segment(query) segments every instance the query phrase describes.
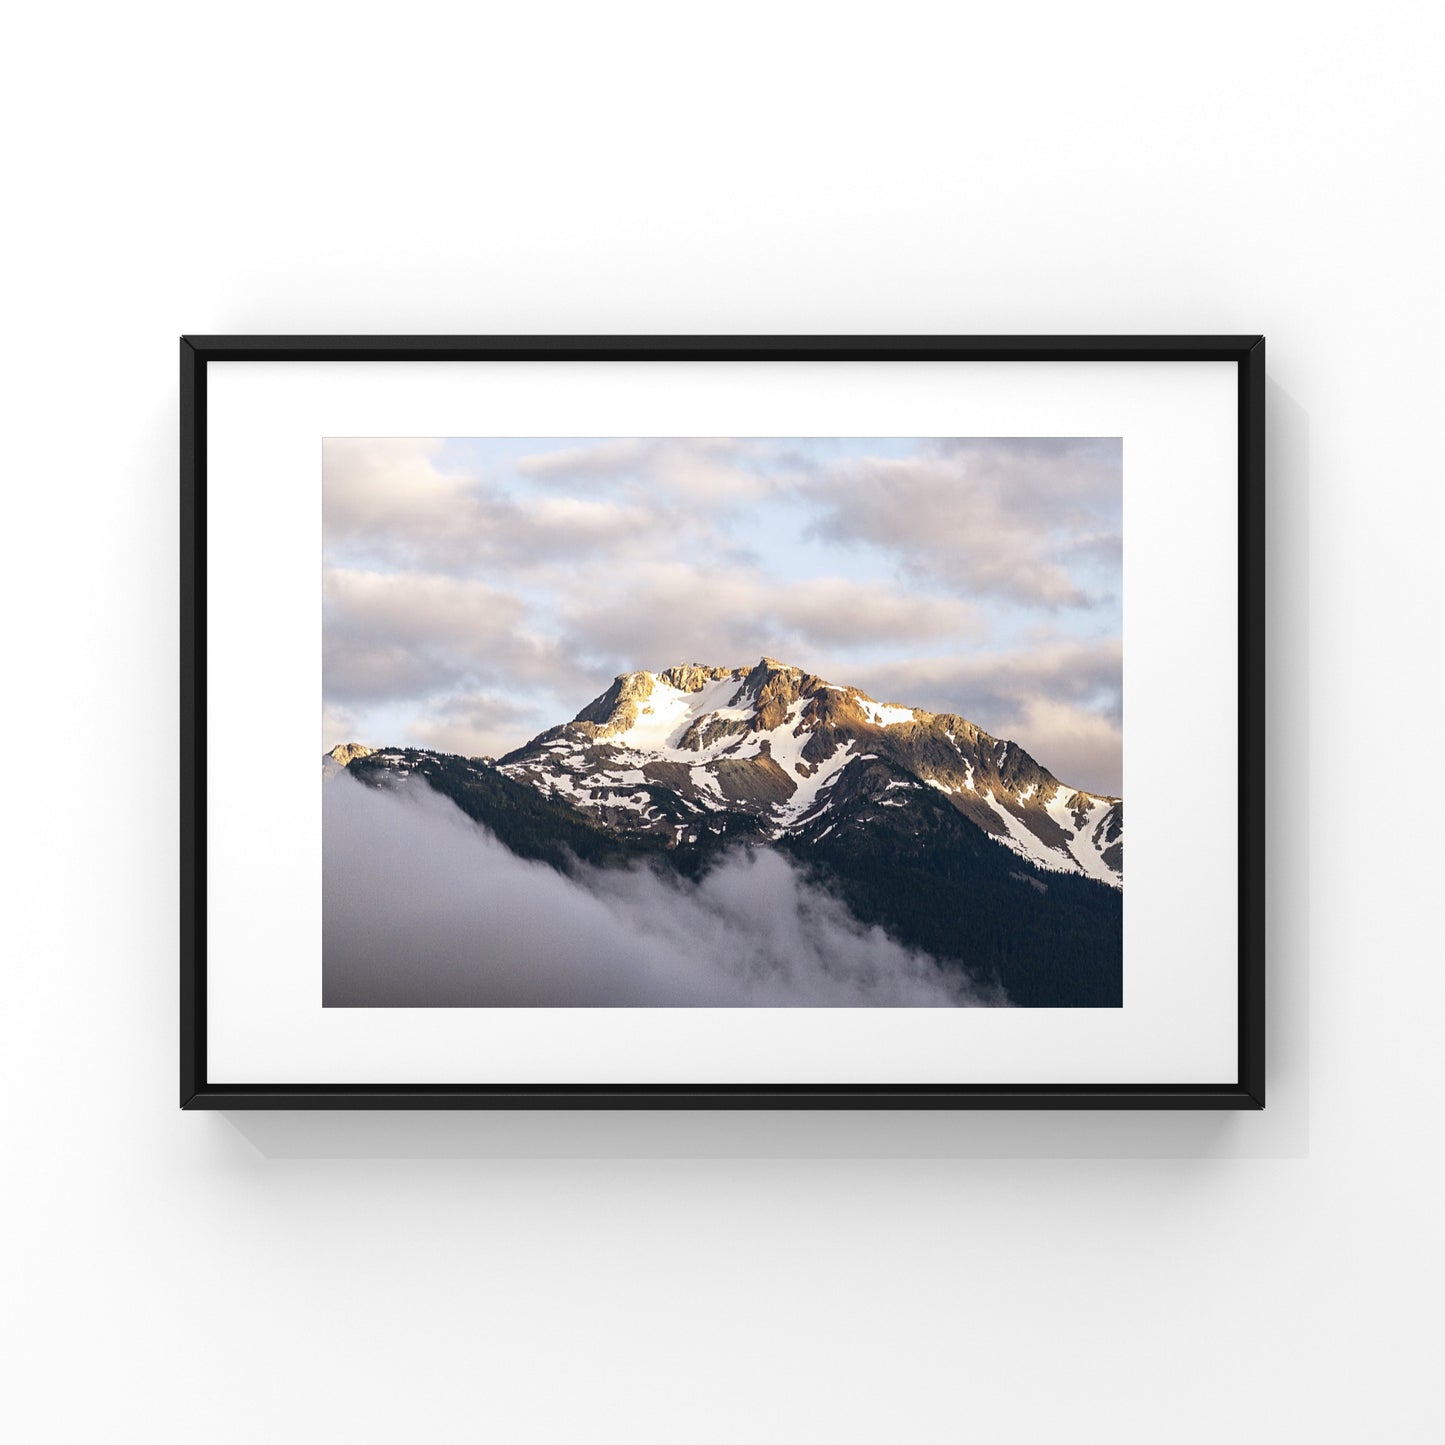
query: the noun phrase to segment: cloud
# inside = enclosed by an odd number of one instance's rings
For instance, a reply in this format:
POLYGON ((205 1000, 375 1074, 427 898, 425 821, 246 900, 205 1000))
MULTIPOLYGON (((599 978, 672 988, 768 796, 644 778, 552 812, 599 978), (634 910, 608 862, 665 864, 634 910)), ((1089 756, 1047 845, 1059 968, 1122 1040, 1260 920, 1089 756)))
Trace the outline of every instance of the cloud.
POLYGON ((1027 751, 1065 783, 1097 794, 1115 797, 1123 796, 1123 738, 1120 724, 1093 711, 1044 696, 1021 697, 1014 710, 1001 716, 998 729, 1004 736, 1029 740, 1027 751))
POLYGON ((488 684, 541 685, 567 693, 587 686, 556 639, 532 634, 525 628, 529 610, 519 597, 479 581, 419 573, 379 573, 330 567, 323 574, 324 663, 327 700, 331 705, 412 698, 477 689, 488 684))
POLYGON ((535 735, 556 723, 558 719, 531 705, 520 705, 503 695, 475 693, 446 697, 429 705, 424 714, 413 722, 408 731, 418 746, 468 757, 499 756, 517 746, 519 741, 535 735))
POLYGON ((579 557, 609 557, 618 561, 645 552, 659 531, 710 533, 706 518, 690 517, 656 504, 577 496, 514 497, 494 479, 475 473, 443 471, 438 462, 443 443, 428 439, 331 439, 323 444, 323 526, 328 554, 340 563, 462 575, 485 569, 513 573, 552 563, 572 564, 579 557))
POLYGON ((1117 439, 964 439, 933 443, 919 456, 852 458, 814 469, 799 487, 818 512, 812 529, 818 538, 879 549, 891 555, 905 578, 930 578, 976 596, 990 596, 1046 608, 1089 606, 1106 596, 1090 576, 1100 571, 1100 562, 1116 556, 1120 545, 1121 445, 1117 439))
POLYGON ((978 995, 961 975, 857 922, 838 899, 805 881, 786 859, 770 850, 736 855, 694 885, 645 870, 582 870, 574 878, 518 857, 420 782, 398 792, 373 791, 342 774, 324 785, 324 1003, 328 1006, 496 1007, 501 1006, 953 1006, 1002 1002, 978 995))
POLYGON ((323 703, 322 724, 322 752, 328 751, 340 742, 358 741, 357 732, 357 719, 349 709, 323 703))
POLYGON ((635 666, 661 667, 677 660, 739 665, 765 653, 793 659, 815 654, 822 648, 888 643, 904 649, 943 638, 962 642, 981 636, 983 622, 976 608, 957 598, 901 593, 896 587, 831 576, 787 580, 756 569, 714 567, 681 560, 662 560, 632 571, 624 587, 582 588, 565 600, 562 613, 575 648, 635 666))
POLYGON ((1031 512, 1058 506, 1117 508, 1121 501, 1122 437, 959 437, 930 439, 925 445, 927 452, 964 467, 970 475, 970 484, 1003 490, 1022 508, 1031 512))
POLYGON ((440 533, 464 491, 466 480, 444 474, 435 463, 444 443, 434 438, 326 438, 323 442, 323 530, 328 543, 359 536, 384 539, 397 531, 440 533))
POLYGON ((709 504, 757 499, 775 489, 780 482, 772 445, 750 439, 716 438, 619 438, 541 452, 520 460, 518 470, 533 481, 567 487, 578 483, 652 497, 660 494, 709 504))
POLYGON ((1014 651, 864 664, 854 668, 858 684, 875 697, 966 717, 996 736, 1015 740, 1065 783, 1109 796, 1122 794, 1122 643, 1117 637, 1090 641, 1053 641, 1014 651))

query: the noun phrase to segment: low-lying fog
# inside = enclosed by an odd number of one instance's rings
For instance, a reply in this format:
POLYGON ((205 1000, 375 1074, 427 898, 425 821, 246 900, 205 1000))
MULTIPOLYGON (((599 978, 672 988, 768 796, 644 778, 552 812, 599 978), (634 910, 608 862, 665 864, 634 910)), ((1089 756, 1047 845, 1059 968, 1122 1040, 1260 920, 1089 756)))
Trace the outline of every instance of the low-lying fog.
POLYGON ((788 858, 770 850, 738 851, 695 883, 645 869, 582 869, 569 878, 542 864, 519 858, 421 781, 384 793, 341 775, 324 784, 324 1003, 328 1006, 982 1006, 1005 1001, 978 993, 960 974, 858 922, 841 902, 805 879, 788 858))

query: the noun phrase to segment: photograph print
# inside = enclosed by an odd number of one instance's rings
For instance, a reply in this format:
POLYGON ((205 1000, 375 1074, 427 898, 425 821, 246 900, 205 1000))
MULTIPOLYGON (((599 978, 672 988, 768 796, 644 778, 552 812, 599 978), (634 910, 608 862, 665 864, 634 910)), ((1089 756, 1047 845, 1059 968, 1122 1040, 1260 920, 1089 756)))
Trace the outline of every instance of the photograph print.
POLYGON ((1123 1006, 1122 445, 1120 438, 336 438, 323 442, 323 1003, 326 1007, 1117 1008, 1123 1006))

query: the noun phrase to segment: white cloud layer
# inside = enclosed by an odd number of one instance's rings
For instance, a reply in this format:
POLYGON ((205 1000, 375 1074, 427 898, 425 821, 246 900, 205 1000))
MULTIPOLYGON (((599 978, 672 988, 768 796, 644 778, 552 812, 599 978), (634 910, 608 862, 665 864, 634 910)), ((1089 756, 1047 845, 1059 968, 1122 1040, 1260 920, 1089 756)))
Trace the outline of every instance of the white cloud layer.
POLYGON ((744 439, 710 438, 624 438, 550 450, 525 459, 518 468, 527 476, 549 485, 571 487, 580 485, 618 491, 629 496, 682 498, 714 507, 724 501, 755 500, 778 488, 780 478, 773 447, 744 439))
POLYGON ((1002 998, 978 994, 961 975, 857 922, 840 901, 807 882, 782 855, 769 851, 741 854, 720 864, 695 885, 643 870, 583 870, 574 878, 517 857, 423 783, 386 794, 363 786, 343 773, 324 784, 324 1003, 328 1006, 453 1007, 629 1006, 916 1007, 999 1004, 1002 998))
POLYGON ((819 536, 892 553, 903 575, 931 577, 971 595, 1048 608, 1085 605, 1092 595, 1088 575, 1097 559, 1115 556, 1123 543, 1115 527, 1119 502, 1120 451, 1117 439, 960 440, 932 444, 922 455, 902 458, 864 458, 817 471, 805 485, 805 494, 817 504, 819 536))
POLYGON ((583 649, 595 655, 665 659, 669 661, 704 660, 741 666, 766 653, 791 659, 844 645, 886 643, 909 637, 913 645, 944 639, 964 641, 982 636, 984 622, 976 608, 958 598, 906 594, 889 585, 830 575, 792 580, 752 567, 723 567, 679 558, 660 560, 631 571, 625 590, 600 588, 568 598, 563 611, 569 634, 583 649))

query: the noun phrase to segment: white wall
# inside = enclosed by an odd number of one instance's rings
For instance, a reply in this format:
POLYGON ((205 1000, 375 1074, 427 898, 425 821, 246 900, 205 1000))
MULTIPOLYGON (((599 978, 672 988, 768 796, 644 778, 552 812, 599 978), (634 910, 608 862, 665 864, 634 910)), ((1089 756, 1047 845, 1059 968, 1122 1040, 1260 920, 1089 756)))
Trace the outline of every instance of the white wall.
POLYGON ((1407 5, 668 6, 169 6, 30 6, 7 20, 4 562, 4 948, 3 1425, 22 1441, 761 1440, 1420 1440, 1438 1436, 1440 948, 1436 935, 1438 748, 1441 30, 1438 7, 1407 5), (1271 1104, 1264 1116, 181 1116, 175 1108, 175 339, 180 331, 1252 332, 1271 338, 1271 1104))

